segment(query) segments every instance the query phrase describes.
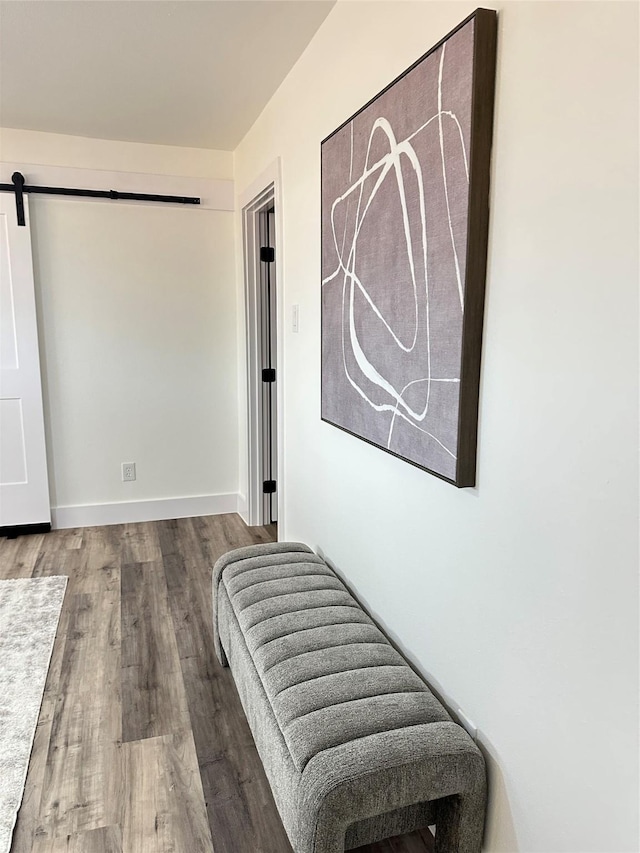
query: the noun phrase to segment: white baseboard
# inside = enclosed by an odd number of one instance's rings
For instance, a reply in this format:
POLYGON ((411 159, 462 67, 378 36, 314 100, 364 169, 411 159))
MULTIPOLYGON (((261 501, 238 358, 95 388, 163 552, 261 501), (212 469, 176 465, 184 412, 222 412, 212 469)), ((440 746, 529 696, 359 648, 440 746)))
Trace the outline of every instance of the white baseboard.
POLYGON ((249 525, 249 521, 248 502, 246 496, 242 494, 238 494, 237 512, 241 517, 245 524, 249 525))
POLYGON ((52 527, 56 529, 130 523, 231 513, 238 512, 241 498, 236 492, 228 494, 209 495, 163 499, 56 507, 52 507, 52 527))

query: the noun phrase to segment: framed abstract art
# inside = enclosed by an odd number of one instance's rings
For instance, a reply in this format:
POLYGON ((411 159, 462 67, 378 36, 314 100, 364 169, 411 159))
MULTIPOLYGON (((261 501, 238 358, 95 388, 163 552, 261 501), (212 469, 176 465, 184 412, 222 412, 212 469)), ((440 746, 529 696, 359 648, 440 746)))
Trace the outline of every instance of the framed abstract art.
POLYGON ((324 140, 321 147, 322 248, 322 419, 459 487, 475 485, 479 382, 489 217, 489 186, 496 56, 497 17, 494 11, 479 9, 324 140))

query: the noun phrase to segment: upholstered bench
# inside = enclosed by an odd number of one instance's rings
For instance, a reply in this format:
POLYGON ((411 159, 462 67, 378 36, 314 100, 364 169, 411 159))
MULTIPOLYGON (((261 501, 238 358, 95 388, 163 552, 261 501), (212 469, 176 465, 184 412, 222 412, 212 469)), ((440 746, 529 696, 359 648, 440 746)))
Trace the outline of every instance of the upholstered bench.
POLYGON ((481 846, 485 808, 485 769, 482 755, 468 734, 457 724, 371 620, 326 563, 301 543, 275 543, 235 549, 218 560, 213 571, 213 601, 216 654, 231 670, 288 837, 295 853, 336 853, 435 823, 437 853, 479 853, 481 846))

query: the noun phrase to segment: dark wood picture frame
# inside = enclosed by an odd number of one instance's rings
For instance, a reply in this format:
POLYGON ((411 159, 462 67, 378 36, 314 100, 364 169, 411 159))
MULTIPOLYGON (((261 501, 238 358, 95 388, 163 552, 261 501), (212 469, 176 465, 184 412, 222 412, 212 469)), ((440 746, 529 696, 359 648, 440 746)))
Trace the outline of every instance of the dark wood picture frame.
MULTIPOLYGON (((330 339, 327 333, 327 319, 329 304, 322 288, 322 360, 321 419, 458 487, 475 487, 481 353, 489 224, 489 201, 497 39, 497 14, 494 10, 477 9, 409 68, 322 141, 321 146, 323 285, 328 282, 325 255, 328 243, 327 224, 327 202, 325 198, 325 178, 329 156, 327 144, 346 128, 351 127, 351 156, 353 161, 353 122, 466 26, 473 22, 473 45, 468 163, 468 198, 466 212, 466 261, 464 271, 464 299, 461 321, 462 331, 459 343, 459 379, 449 380, 458 383, 456 447, 452 471, 439 470, 385 446, 378 440, 363 434, 335 416, 335 396, 331 382, 335 360, 336 338, 330 339)), ((331 209, 331 222, 333 227, 333 211, 339 199, 333 194, 327 198, 336 198, 331 209)), ((358 223, 354 227, 354 242, 358 235, 358 223)), ((352 276, 356 275, 354 258, 352 276)), ((341 398, 343 409, 349 408, 341 398)), ((341 307, 344 313, 344 291, 341 307)), ((354 393, 354 406, 359 402, 354 393)))

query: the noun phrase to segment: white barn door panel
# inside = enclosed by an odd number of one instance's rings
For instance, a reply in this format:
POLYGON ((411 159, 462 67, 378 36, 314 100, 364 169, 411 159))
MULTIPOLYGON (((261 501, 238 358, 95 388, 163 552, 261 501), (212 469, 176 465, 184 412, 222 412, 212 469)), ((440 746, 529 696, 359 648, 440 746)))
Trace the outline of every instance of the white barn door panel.
POLYGON ((17 226, 15 199, 12 193, 0 193, 0 528, 50 523, 51 516, 48 483, 42 395, 28 203, 24 198, 26 226, 17 226))

